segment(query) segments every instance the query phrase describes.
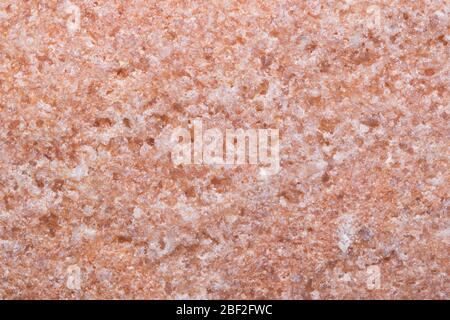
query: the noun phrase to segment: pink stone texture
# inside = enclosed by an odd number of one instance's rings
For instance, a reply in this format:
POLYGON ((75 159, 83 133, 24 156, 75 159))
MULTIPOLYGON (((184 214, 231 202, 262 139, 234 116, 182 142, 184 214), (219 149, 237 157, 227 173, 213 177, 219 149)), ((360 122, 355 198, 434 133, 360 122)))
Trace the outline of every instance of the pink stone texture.
POLYGON ((154 1, 85 0, 1 0, 0 5, 0 299, 449 299, 449 275, 450 81, 450 2, 443 0, 316 0, 252 0, 154 1), (179 126, 191 129, 194 119, 201 119, 205 128, 278 128, 280 136, 280 172, 261 176, 261 165, 174 165, 171 159, 171 132, 179 126))

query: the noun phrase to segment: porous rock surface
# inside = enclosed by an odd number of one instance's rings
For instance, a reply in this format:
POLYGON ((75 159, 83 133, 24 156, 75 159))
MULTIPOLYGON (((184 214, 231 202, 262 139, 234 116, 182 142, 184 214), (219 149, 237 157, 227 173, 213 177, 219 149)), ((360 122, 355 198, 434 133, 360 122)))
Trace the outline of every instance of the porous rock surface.
POLYGON ((183 299, 373 299, 449 299, 449 161, 450 115, 449 80, 450 2, 443 0, 221 1, 217 0, 191 1, 45 0, 0 2, 0 299, 183 299), (262 176, 259 165, 230 166, 174 165, 171 160, 170 133, 178 126, 190 128, 194 119, 202 119, 205 128, 277 128, 280 133, 280 173, 262 176))

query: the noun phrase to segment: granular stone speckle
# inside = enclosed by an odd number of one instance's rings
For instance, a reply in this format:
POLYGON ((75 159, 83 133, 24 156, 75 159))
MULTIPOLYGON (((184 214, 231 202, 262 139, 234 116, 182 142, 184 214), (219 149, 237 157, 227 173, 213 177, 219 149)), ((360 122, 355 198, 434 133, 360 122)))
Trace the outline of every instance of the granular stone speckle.
POLYGON ((450 73, 450 3, 444 0, 304 1, 297 0, 247 1, 47 0, 25 1, 3 0, 0 9, 0 299, 425 299, 449 299, 449 283, 450 73), (174 165, 171 160, 170 133, 178 126, 192 128, 192 122, 200 117, 205 128, 276 128, 280 134, 280 172, 268 176, 258 165, 174 165))

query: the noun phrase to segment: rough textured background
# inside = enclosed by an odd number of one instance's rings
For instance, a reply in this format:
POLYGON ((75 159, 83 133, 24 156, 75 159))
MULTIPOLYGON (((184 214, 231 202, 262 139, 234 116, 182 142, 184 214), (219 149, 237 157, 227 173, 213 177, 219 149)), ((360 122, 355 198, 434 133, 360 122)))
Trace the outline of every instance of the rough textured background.
POLYGON ((1 0, 0 9, 0 299, 75 298, 281 298, 292 299, 381 298, 449 298, 449 155, 450 142, 449 52, 449 2, 444 0, 329 1, 111 1, 1 0), (186 126, 199 116, 208 127, 279 128, 281 140, 281 173, 262 179, 257 167, 173 166, 167 137, 175 126, 186 126), (368 290, 367 267, 379 266, 381 273, 380 289, 368 290), (74 268, 80 271, 80 287, 75 289, 68 278, 74 268), (76 24, 72 8, 80 8, 80 28, 76 24))

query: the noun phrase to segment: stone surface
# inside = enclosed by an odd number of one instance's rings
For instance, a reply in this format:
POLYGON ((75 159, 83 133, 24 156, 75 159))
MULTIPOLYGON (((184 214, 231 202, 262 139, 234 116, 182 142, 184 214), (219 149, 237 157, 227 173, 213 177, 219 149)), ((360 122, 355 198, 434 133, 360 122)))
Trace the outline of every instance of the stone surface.
POLYGON ((172 299, 187 298, 380 299, 449 299, 449 192, 450 120, 449 78, 450 4, 446 0, 324 1, 109 1, 3 0, 0 5, 0 299, 73 299, 120 298, 172 299), (199 117, 207 127, 279 128, 281 169, 277 175, 261 176, 258 165, 232 166, 172 165, 169 135, 176 126, 187 126, 199 117))

